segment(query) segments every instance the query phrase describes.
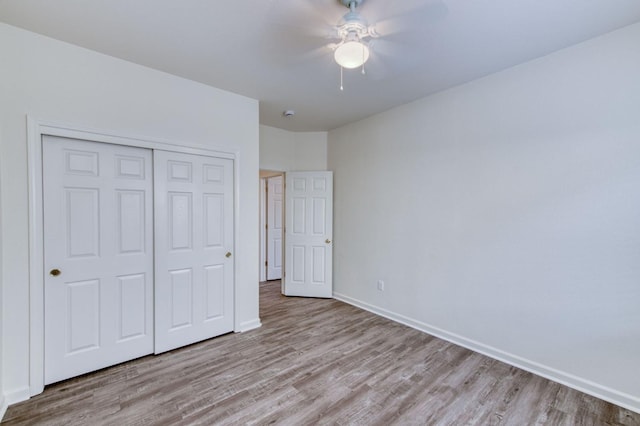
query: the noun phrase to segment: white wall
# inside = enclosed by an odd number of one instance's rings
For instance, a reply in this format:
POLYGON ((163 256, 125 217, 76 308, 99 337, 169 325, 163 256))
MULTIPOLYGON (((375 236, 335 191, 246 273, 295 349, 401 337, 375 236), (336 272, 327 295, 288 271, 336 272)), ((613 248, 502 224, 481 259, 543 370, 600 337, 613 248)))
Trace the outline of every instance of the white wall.
POLYGON ((640 48, 640 23, 593 40, 329 132, 328 141, 328 165, 335 173, 335 221, 334 290, 338 297, 640 411, 640 48), (375 288, 379 278, 387 284, 383 293, 375 288))
MULTIPOLYGON (((3 314, 4 311, 3 306, 2 288, 3 278, 3 258, 2 254, 3 250, 2 225, 2 170, 2 163, 0 160, 0 420, 2 419, 6 411, 7 406, 3 386, 4 381, 3 380, 3 329, 4 325, 3 314)), ((0 142, 2 139, 2 127, 0 124, 0 142)))
POLYGON ((290 170, 305 171, 316 171, 327 170, 327 132, 294 132, 294 164, 290 170))
POLYGON ((3 362, 2 382, 9 403, 28 395, 29 375, 29 321, 26 114, 39 119, 104 130, 137 137, 182 142, 193 146, 235 151, 239 153, 239 189, 240 193, 239 242, 236 253, 240 328, 258 324, 258 236, 255 231, 258 224, 258 194, 259 138, 257 101, 143 67, 50 39, 0 23, 0 100, 0 134, 1 206, 3 322, 4 331, 2 350, 3 362))
POLYGON ((327 170, 327 132, 292 132, 267 126, 260 125, 260 168, 265 170, 288 171, 300 171, 327 170))

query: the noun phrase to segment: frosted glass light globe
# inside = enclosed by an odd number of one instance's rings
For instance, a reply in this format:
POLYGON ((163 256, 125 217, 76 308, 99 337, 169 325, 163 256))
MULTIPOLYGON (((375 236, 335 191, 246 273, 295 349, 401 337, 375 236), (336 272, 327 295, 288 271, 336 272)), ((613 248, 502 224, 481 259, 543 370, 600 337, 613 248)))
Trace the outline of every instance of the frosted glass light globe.
POLYGON ((358 41, 347 41, 336 48, 334 54, 335 61, 344 68, 351 69, 359 67, 366 63, 369 57, 369 48, 364 44, 358 41))

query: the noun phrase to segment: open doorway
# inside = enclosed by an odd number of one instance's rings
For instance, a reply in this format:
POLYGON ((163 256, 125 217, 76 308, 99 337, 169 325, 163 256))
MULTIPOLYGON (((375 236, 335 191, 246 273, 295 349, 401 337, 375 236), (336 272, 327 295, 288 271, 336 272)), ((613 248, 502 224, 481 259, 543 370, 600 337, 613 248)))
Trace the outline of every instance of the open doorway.
POLYGON ((259 266, 261 282, 281 280, 283 272, 284 215, 284 173, 280 171, 276 171, 260 170, 260 261, 259 266))
POLYGON ((272 284, 280 283, 282 295, 287 296, 332 298, 333 208, 333 175, 331 171, 296 171, 288 173, 262 170, 260 180, 261 195, 260 200, 260 281, 272 284))

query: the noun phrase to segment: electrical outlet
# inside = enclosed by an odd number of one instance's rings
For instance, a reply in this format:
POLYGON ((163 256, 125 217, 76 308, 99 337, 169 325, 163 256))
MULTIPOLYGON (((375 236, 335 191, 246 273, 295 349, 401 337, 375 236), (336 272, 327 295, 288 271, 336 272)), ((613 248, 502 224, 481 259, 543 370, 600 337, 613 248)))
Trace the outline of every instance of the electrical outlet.
POLYGON ((383 280, 378 280, 377 287, 378 290, 380 291, 384 291, 384 288, 385 284, 383 280))

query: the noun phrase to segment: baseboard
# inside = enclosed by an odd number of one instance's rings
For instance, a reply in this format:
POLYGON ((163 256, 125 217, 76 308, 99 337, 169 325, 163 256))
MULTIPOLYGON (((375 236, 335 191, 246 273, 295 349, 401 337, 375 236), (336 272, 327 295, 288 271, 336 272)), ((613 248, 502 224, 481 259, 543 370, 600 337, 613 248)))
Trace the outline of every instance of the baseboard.
POLYGON ((7 410, 8 406, 7 402, 6 404, 6 399, 3 394, 0 394, 0 422, 2 421, 7 410))
POLYGON ((13 391, 4 393, 1 397, 0 402, 0 422, 4 416, 9 405, 28 400, 31 396, 29 387, 24 387, 13 391))
POLYGON ((601 399, 638 413, 640 413, 640 397, 624 393, 568 373, 538 363, 481 343, 396 313, 347 296, 343 294, 334 292, 334 298, 386 318, 434 336, 508 364, 601 399))
POLYGON ((5 392, 4 396, 6 404, 9 405, 28 400, 31 397, 30 388, 26 386, 10 392, 5 392))
POLYGON ((252 320, 243 322, 239 324, 239 327, 234 331, 237 332, 244 332, 252 330, 261 327, 261 322, 259 318, 257 318, 252 320))

